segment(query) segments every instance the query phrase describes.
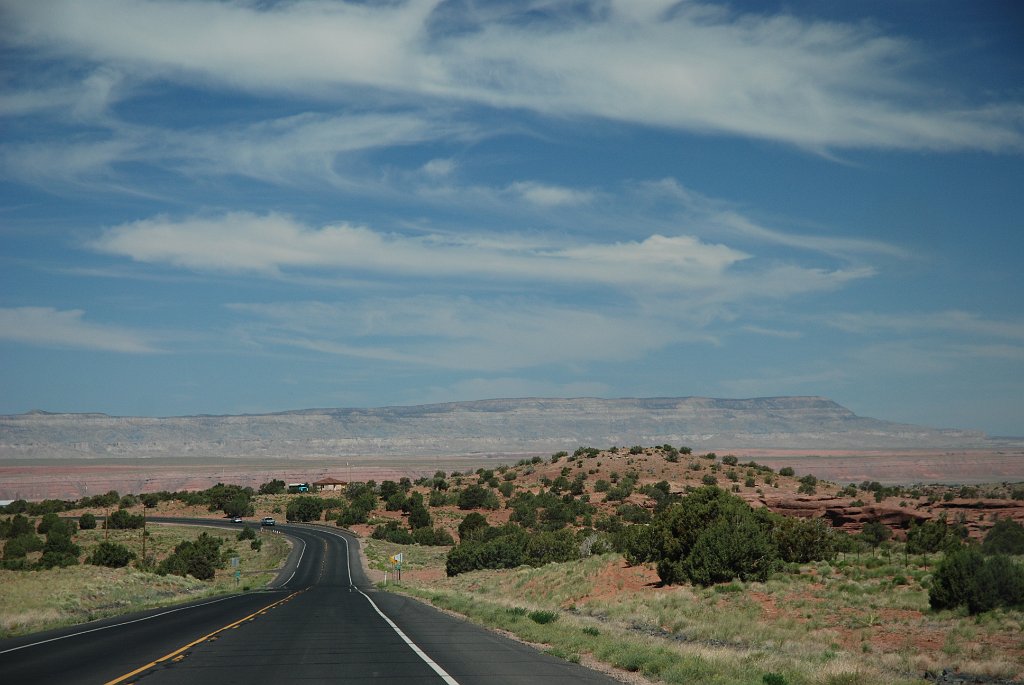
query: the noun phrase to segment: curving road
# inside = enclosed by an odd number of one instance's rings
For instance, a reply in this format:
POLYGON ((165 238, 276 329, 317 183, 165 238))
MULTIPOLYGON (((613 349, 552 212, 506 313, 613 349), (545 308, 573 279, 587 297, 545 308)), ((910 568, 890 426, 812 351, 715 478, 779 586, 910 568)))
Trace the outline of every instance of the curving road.
MULTIPOLYGON (((284 525, 277 529, 297 541, 284 569, 271 589, 206 600, 0 641, 0 683, 108 683, 124 683, 209 685, 279 683, 446 683, 450 685, 552 683, 616 683, 608 677, 539 652, 399 595, 376 591, 362 572, 356 539, 340 531, 323 528, 284 525)), ((166 522, 209 523, 182 519, 162 519, 166 522)))

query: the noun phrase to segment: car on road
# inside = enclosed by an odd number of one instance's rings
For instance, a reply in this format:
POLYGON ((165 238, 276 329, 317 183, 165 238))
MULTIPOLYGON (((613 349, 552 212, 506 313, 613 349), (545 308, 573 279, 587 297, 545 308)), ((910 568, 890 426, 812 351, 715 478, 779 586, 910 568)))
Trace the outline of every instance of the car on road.
POLYGON ((264 517, 261 521, 261 526, 272 526, 276 525, 275 519, 271 517, 264 517))
POLYGON ((244 520, 240 517, 238 517, 236 516, 231 519, 232 522, 237 523, 242 523, 243 521, 244 520))

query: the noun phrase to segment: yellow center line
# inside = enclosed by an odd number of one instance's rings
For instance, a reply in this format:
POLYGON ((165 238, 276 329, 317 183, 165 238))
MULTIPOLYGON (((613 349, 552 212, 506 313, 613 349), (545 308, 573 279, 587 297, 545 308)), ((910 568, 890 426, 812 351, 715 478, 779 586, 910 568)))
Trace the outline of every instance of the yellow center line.
POLYGON ((161 663, 170 659, 175 660, 180 659, 183 652, 209 639, 226 630, 236 627, 240 624, 272 608, 289 600, 304 590, 300 590, 282 599, 276 601, 237 621, 216 630, 164 656, 146 664, 122 676, 108 682, 103 685, 116 685, 161 663))

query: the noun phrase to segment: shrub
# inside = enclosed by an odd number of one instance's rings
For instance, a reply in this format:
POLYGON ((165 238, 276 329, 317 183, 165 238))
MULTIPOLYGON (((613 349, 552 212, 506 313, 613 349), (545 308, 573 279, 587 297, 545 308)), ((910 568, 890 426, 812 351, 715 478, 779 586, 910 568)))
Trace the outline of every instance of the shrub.
POLYGON ((622 554, 629 565, 634 566, 658 559, 658 547, 655 529, 649 525, 633 525, 621 529, 615 536, 616 549, 622 554))
POLYGON ((253 540, 258 539, 254 529, 249 526, 245 526, 239 532, 236 537, 238 541, 247 540, 253 540))
POLYGON ((105 526, 110 529, 138 529, 143 527, 145 520, 144 515, 134 515, 123 509, 118 509, 111 514, 105 522, 105 526))
POLYGON ((321 499, 315 496, 301 495, 290 499, 286 508, 286 521, 293 521, 307 522, 314 521, 319 519, 323 510, 323 504, 321 499))
POLYGON ((264 483, 259 488, 259 494, 267 495, 284 494, 286 487, 286 483, 282 480, 274 479, 264 483))
POLYGON ((708 486, 714 486, 718 483, 716 477, 710 474, 705 474, 702 478, 703 485, 708 486))
POLYGON ((393 520, 386 524, 376 526, 370 536, 375 539, 385 540, 397 544, 412 544, 414 540, 412 533, 403 526, 400 525, 399 521, 393 520))
POLYGON ((39 567, 44 568, 64 567, 78 565, 81 548, 71 540, 70 536, 57 529, 51 529, 43 548, 43 553, 39 561, 39 567))
POLYGON ((941 551, 951 551, 961 545, 961 538, 957 530, 947 524, 944 515, 938 519, 927 521, 921 524, 912 521, 907 533, 906 552, 913 554, 935 553, 941 551))
POLYGON ((28 518, 20 514, 16 515, 2 522, 2 527, 3 537, 10 539, 16 538, 33 532, 32 525, 28 518))
POLYGON ((464 517, 458 528, 458 532, 460 540, 464 540, 475 535, 479 532, 489 527, 487 520, 483 515, 477 512, 471 512, 464 517))
POLYGON ((42 551, 44 544, 44 540, 33 533, 28 532, 11 539, 7 542, 4 548, 4 560, 23 558, 30 552, 42 551))
POLYGON ((468 486, 459 493, 458 502, 458 507, 463 510, 483 508, 488 498, 488 494, 494 495, 489 490, 478 484, 473 484, 468 486))
POLYGON ((413 541, 417 544, 428 546, 443 546, 456 544, 453 538, 445 529, 425 527, 412 530, 412 535, 413 541))
POLYGON ((47 513, 43 515, 38 524, 36 530, 39 534, 43 535, 47 534, 51 527, 55 524, 59 524, 60 519, 56 513, 47 513))
POLYGON ((489 528, 478 536, 462 541, 448 552, 446 563, 447 575, 452 576, 468 571, 487 568, 514 568, 523 564, 538 566, 552 562, 568 561, 580 557, 574 535, 569 530, 549 531, 531 534, 517 524, 507 524, 499 528, 489 528))
POLYGON ((779 470, 779 475, 784 476, 788 476, 792 477, 796 473, 792 467, 784 467, 779 470))
POLYGON ((939 610, 966 606, 970 614, 977 614, 1000 606, 1017 607, 1024 605, 1024 569, 1007 556, 997 555, 986 558, 975 548, 968 547, 957 550, 947 555, 935 572, 929 594, 929 602, 932 608, 939 610))
POLYGON ((741 499, 713 486, 698 488, 655 518, 653 534, 657 548, 654 555, 660 579, 668 585, 688 581, 706 585, 739 577, 744 580, 764 580, 778 567, 778 552, 771 538, 771 521, 766 515, 756 513, 741 499))
POLYGON ((432 524, 432 519, 427 509, 421 504, 410 509, 409 513, 408 522, 410 529, 414 530, 422 528, 429 528, 432 524))
POLYGON ((803 519, 786 516, 772 517, 775 522, 772 532, 773 541, 782 560, 791 563, 807 563, 813 561, 830 561, 835 558, 837 545, 835 532, 823 519, 803 519))
POLYGON ((85 530, 95 529, 97 526, 97 521, 95 515, 88 513, 83 513, 79 519, 79 525, 80 529, 85 530))
POLYGON ((224 565, 220 555, 222 540, 204 532, 199 535, 195 541, 183 541, 176 546, 174 552, 162 561, 157 568, 157 573, 164 575, 170 574, 182 576, 190 575, 200 580, 208 580, 214 577, 216 569, 224 565))
POLYGON ((88 558, 87 562, 93 565, 115 568, 119 568, 127 566, 137 555, 121 543, 104 541, 99 544, 88 558))
POLYGON ((860 535, 862 539, 873 547, 877 547, 883 542, 891 538, 892 534, 892 529, 877 520, 867 521, 863 526, 860 535))
POLYGON ((546 624, 551 623, 557 620, 558 616, 557 612, 542 610, 537 610, 529 613, 528 616, 533 622, 540 624, 546 624))
POLYGON ((994 525, 986 534, 982 544, 982 551, 986 554, 1001 554, 1020 555, 1024 554, 1024 526, 1010 519, 998 519, 994 525))
POLYGON ((737 466, 738 460, 736 456, 730 454, 723 456, 721 460, 723 464, 731 466, 737 466))

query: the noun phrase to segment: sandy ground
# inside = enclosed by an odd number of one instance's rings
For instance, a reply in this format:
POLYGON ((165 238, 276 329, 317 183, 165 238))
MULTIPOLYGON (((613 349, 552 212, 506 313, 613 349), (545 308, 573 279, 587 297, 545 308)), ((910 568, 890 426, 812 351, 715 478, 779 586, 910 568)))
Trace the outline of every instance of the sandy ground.
MULTIPOLYGON (((279 462, 235 460, 206 463, 193 459, 176 462, 170 460, 150 461, 145 459, 97 462, 81 461, 48 462, 8 460, 0 463, 0 500, 17 499, 39 500, 48 498, 71 499, 113 491, 128 493, 206 489, 220 481, 254 487, 276 478, 289 482, 315 481, 327 477, 348 481, 382 480, 431 475, 437 470, 463 472, 515 463, 516 458, 482 455, 474 457, 371 459, 320 461, 283 460, 279 462)), ((813 473, 820 478, 840 483, 857 483, 868 480, 890 483, 949 483, 964 484, 1024 481, 1024 450, 1002 452, 982 451, 817 452, 782 450, 738 450, 734 452, 741 460, 753 459, 776 469, 790 465, 799 473, 813 473)), ((718 455, 730 452, 722 448, 718 455)))

